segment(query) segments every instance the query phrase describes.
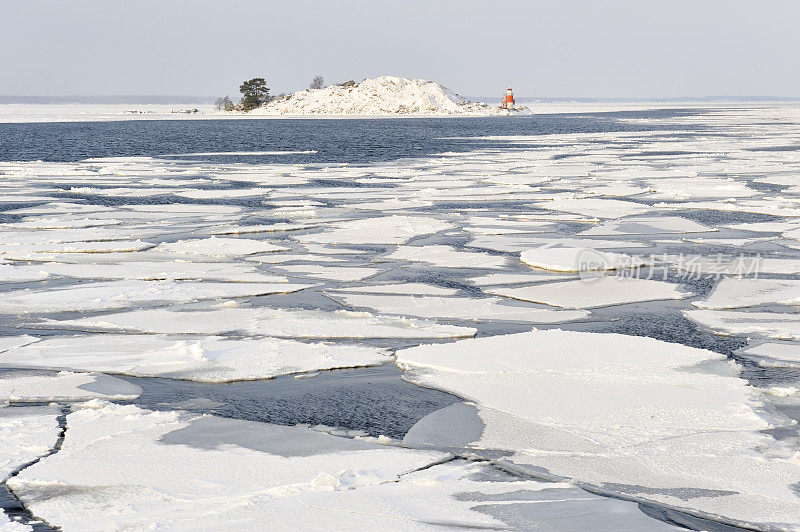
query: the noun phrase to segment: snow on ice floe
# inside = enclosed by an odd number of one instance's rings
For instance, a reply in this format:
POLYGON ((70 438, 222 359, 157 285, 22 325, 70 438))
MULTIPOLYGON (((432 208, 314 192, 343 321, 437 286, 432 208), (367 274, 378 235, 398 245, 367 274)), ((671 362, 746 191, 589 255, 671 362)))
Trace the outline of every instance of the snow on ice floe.
POLYGON ((525 273, 493 273, 488 275, 467 279, 474 285, 480 287, 486 286, 507 285, 523 284, 559 280, 564 280, 573 279, 575 276, 562 273, 540 272, 527 272, 525 273))
POLYGON ((496 320, 539 323, 558 323, 580 319, 590 315, 584 311, 556 311, 549 309, 504 305, 499 298, 438 297, 432 296, 351 294, 331 293, 330 296, 352 307, 368 307, 382 313, 429 318, 444 318, 464 320, 496 320))
POLYGON ((273 309, 259 307, 255 308, 221 308, 204 311, 174 311, 161 309, 143 310, 71 320, 47 320, 39 323, 39 327, 87 331, 118 331, 175 334, 217 334, 240 332, 255 335, 295 338, 438 338, 471 337, 477 332, 474 328, 437 324, 431 321, 376 315, 367 312, 273 309))
POLYGON ((0 439, 3 443, 0 447, 0 479, 4 480, 18 468, 47 453, 57 440, 59 428, 56 417, 60 414, 59 408, 55 406, 39 406, 9 407, 0 403, 0 439))
POLYGON ((540 208, 577 214, 604 219, 611 219, 642 214, 654 210, 649 205, 627 201, 611 199, 583 198, 557 198, 553 200, 536 203, 535 206, 540 208))
POLYGON ((672 216, 662 217, 638 217, 609 221, 581 232, 580 235, 595 236, 638 235, 647 235, 681 233, 696 233, 711 232, 717 230, 688 219, 672 216))
POLYGON ((338 288, 332 291, 336 292, 355 293, 380 294, 415 295, 448 296, 456 295, 458 290, 420 283, 398 283, 391 284, 359 286, 344 288, 338 288))
POLYGON ((766 418, 760 392, 738 377, 738 370, 722 362, 726 357, 712 352, 647 338, 622 335, 549 330, 418 346, 397 351, 397 363, 412 382, 457 394, 475 403, 485 428, 469 448, 511 451, 500 461, 584 483, 603 491, 670 505, 736 522, 797 526, 799 502, 792 488, 800 472, 800 466, 791 449, 784 447, 762 431, 790 421, 780 417, 766 418), (714 371, 692 369, 715 363, 714 371))
POLYGON ((691 292, 681 292, 677 285, 667 282, 627 277, 603 277, 587 278, 569 281, 541 283, 533 286, 519 287, 496 287, 483 290, 489 294, 565 308, 581 309, 648 301, 682 299, 691 296, 691 292))
POLYGON ((93 253, 97 254, 127 252, 134 252, 154 248, 153 244, 139 240, 128 240, 126 241, 108 241, 86 242, 52 243, 8 245, 0 245, 0 257, 13 258, 17 260, 35 260, 37 254, 58 253, 93 253))
POLYGON ((442 245, 427 245, 425 246, 400 246, 393 252, 385 257, 386 259, 397 260, 405 260, 413 262, 421 262, 444 268, 473 268, 500 269, 507 265, 508 258, 491 255, 487 253, 459 251, 453 247, 442 245))
POLYGON ((376 268, 345 266, 330 266, 314 264, 305 264, 301 265, 282 265, 274 267, 288 275, 292 275, 317 279, 322 279, 347 282, 361 280, 381 272, 381 269, 376 268))
MULTIPOLYGON (((377 365, 388 361, 388 353, 380 348, 301 342, 277 338, 229 339, 217 337, 186 338, 167 336, 101 334, 90 336, 56 336, 33 343, 23 344, 0 353, 0 367, 43 369, 66 369, 78 371, 96 371, 146 377, 151 376, 209 382, 221 382, 272 378, 280 375, 338 368, 377 365)), ((0 379, 0 388, 8 381, 0 379)))
MULTIPOLYGON (((67 416, 68 430, 61 450, 23 471, 8 484, 33 513, 66 530, 98 530, 154 528, 176 530, 219 529, 260 526, 256 524, 281 522, 294 529, 317 529, 320 522, 339 523, 338 529, 351 521, 353 513, 337 511, 302 502, 302 498, 316 493, 345 491, 399 480, 402 475, 427 466, 447 456, 437 451, 420 451, 333 436, 301 427, 287 427, 169 411, 156 413, 132 405, 120 406, 92 400, 67 416)), ((363 518, 374 525, 387 519, 384 515, 363 518)))
POLYGON ((698 310, 683 311, 684 315, 689 319, 716 332, 723 334, 743 336, 758 336, 775 339, 800 340, 800 314, 789 313, 731 310, 714 310, 702 309, 698 310))
POLYGON ((219 257, 233 257, 280 251, 285 251, 289 249, 265 241, 237 238, 217 237, 213 236, 205 239, 187 240, 160 244, 156 249, 161 252, 170 253, 177 255, 219 257))
POLYGON ((759 365, 766 367, 800 368, 800 343, 784 342, 767 342, 750 345, 737 351, 738 354, 757 361, 759 365))
POLYGON ((290 293, 314 286, 281 282, 277 283, 242 283, 175 281, 150 281, 127 280, 119 281, 99 282, 45 289, 30 289, 5 292, 0 300, 0 313, 15 314, 63 312, 72 311, 88 311, 106 309, 114 309, 152 304, 159 304, 196 301, 200 300, 247 297, 279 293, 290 293))
POLYGON ((41 267, 35 266, 23 266, 4 264, 0 264, 0 282, 9 283, 28 282, 42 280, 48 277, 49 273, 41 267))
POLYGON ((646 259, 623 254, 604 252, 587 248, 565 247, 543 247, 524 251, 520 255, 520 261, 534 268, 559 272, 578 272, 615 270, 639 267, 648 263, 646 259))
POLYGON ((729 178, 711 178, 694 176, 683 178, 661 178, 647 181, 652 192, 647 195, 648 199, 659 200, 670 200, 681 201, 689 199, 718 199, 751 197, 760 194, 757 190, 749 188, 745 182, 729 178))
MULTIPOLYGON (((29 269, 49 275, 87 279, 146 280, 191 280, 270 283, 284 283, 289 281, 285 277, 268 274, 252 266, 236 263, 167 261, 151 262, 128 261, 119 263, 85 264, 46 263, 29 269)), ((3 280, 3 265, 0 265, 0 280, 3 280)))
POLYGON ((333 229, 324 232, 298 236, 297 239, 304 243, 335 244, 401 244, 416 236, 437 233, 444 230, 456 228, 454 224, 430 217, 393 215, 375 218, 369 218, 347 221, 333 224, 333 229))
POLYGON ((723 278, 705 300, 692 302, 695 307, 709 309, 727 309, 748 307, 766 304, 797 305, 800 301, 800 280, 760 279, 723 278))
POLYGON ((97 373, 78 373, 63 371, 53 375, 37 375, 17 374, 0 378, 0 401, 29 402, 60 401, 77 401, 98 398, 122 400, 133 400, 141 394, 141 388, 118 378, 97 373))
POLYGON ((545 238, 515 235, 478 235, 469 242, 466 246, 504 252, 517 253, 531 248, 544 247, 573 247, 593 249, 618 249, 647 247, 648 244, 641 242, 631 242, 619 240, 604 240, 585 238, 545 238))

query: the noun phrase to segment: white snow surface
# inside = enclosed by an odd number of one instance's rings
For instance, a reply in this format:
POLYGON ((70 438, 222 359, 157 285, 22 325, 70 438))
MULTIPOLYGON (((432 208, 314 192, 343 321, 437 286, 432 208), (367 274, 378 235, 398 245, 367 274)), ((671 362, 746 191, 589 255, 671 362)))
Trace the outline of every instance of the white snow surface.
POLYGON ((370 78, 350 87, 333 85, 320 89, 310 89, 296 92, 283 99, 278 99, 252 111, 247 115, 446 115, 492 115, 523 114, 528 111, 523 108, 510 112, 495 106, 471 102, 435 82, 419 79, 413 79, 391 76, 382 76, 375 78, 370 78))

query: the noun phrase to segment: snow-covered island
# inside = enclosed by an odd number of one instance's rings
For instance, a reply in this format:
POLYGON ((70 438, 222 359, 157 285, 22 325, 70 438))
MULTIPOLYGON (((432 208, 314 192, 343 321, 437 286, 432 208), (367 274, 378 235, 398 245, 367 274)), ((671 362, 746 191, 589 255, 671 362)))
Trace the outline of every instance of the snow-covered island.
POLYGON ((264 105, 249 112, 248 115, 299 115, 370 116, 401 115, 442 116, 501 116, 533 114, 525 107, 506 109, 480 102, 473 102, 432 81, 391 76, 382 76, 357 83, 350 82, 317 89, 302 90, 281 98, 277 98, 264 105))

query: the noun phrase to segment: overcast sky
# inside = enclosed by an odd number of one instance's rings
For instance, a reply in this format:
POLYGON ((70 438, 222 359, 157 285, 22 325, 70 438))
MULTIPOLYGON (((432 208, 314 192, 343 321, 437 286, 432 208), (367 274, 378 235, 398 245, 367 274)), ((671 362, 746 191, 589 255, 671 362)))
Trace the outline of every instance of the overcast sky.
POLYGON ((800 96, 800 0, 554 0, 550 1, 396 0, 345 1, 327 0, 0 0, 0 95, 236 95, 239 81, 256 76, 266 77, 274 93, 303 89, 317 73, 331 83, 387 74, 432 79, 465 96, 496 96, 510 83, 520 96, 637 97, 728 95, 800 96))

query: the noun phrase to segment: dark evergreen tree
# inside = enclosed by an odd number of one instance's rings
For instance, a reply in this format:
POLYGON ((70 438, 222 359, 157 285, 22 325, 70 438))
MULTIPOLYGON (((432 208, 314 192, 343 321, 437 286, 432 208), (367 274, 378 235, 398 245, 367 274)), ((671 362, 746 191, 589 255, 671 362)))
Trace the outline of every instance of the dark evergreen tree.
POLYGON ((262 105, 269 100, 269 89, 264 78, 255 78, 246 81, 240 85, 240 91, 243 96, 239 103, 242 110, 249 111, 262 105))

